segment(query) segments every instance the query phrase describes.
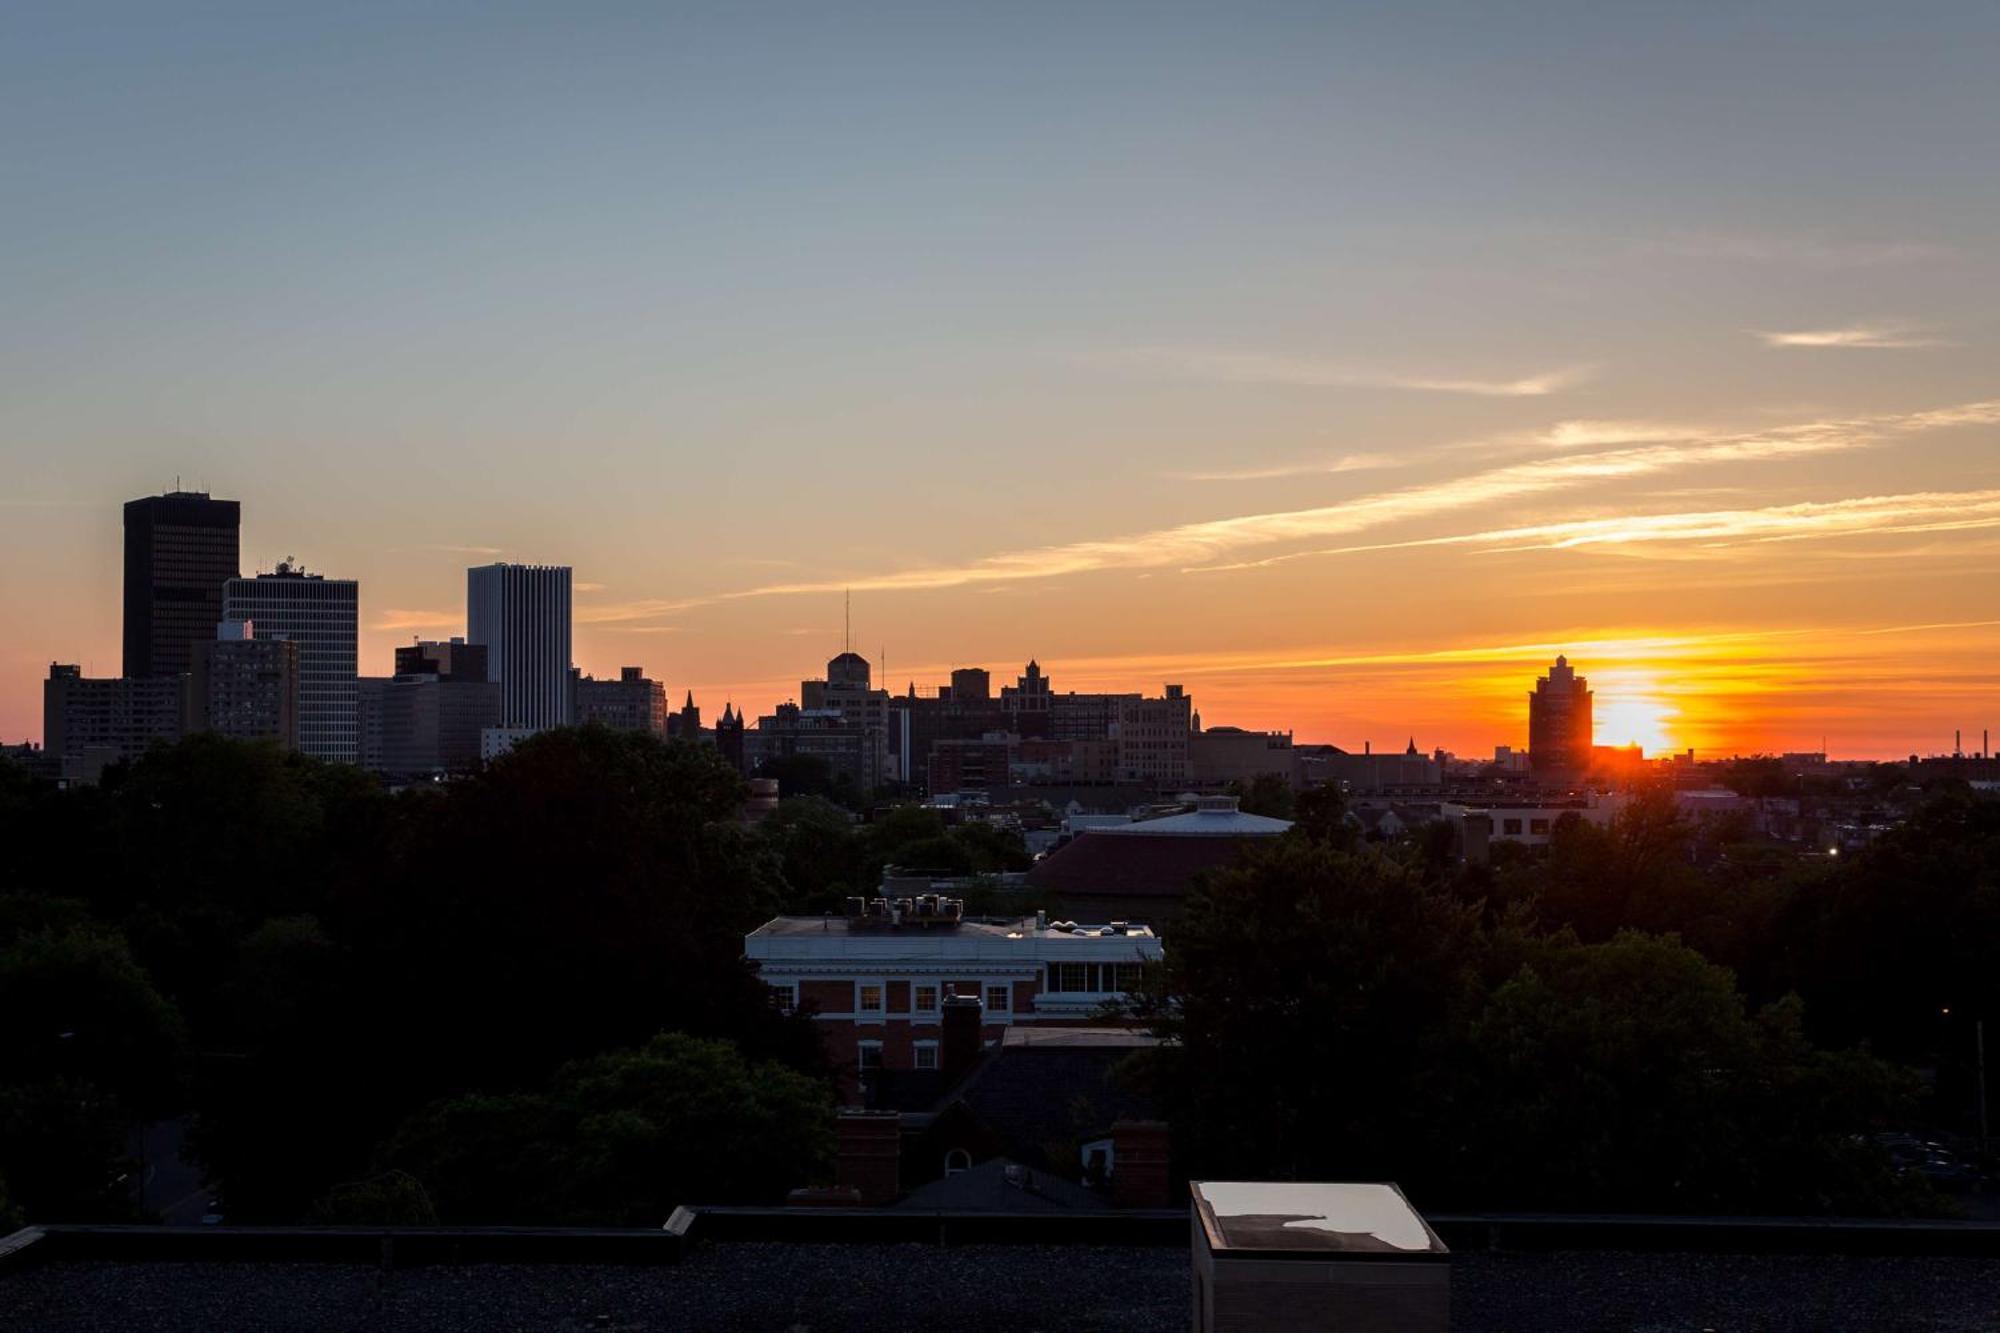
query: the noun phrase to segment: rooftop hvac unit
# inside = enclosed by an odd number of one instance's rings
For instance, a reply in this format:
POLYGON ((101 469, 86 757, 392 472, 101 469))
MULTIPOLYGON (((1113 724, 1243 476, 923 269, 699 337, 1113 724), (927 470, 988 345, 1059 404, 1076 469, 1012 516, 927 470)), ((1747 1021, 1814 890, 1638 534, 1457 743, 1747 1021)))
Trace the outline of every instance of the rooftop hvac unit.
POLYGON ((1266 1330, 1312 1330, 1323 1333, 1447 1333, 1449 1322, 1449 1253, 1393 1183, 1195 1182, 1192 1186, 1193 1326, 1197 1333, 1249 1333, 1266 1330))

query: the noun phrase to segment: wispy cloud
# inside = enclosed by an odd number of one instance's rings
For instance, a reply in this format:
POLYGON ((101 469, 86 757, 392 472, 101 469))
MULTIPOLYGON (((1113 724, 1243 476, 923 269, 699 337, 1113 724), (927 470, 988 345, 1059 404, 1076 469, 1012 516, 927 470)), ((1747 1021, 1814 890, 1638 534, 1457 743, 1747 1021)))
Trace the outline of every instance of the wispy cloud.
POLYGON ((391 608, 382 611, 372 623, 371 628, 378 631, 431 629, 456 626, 462 623, 464 614, 463 607, 446 610, 404 609, 391 608))
POLYGON ((1207 471, 1180 471, 1167 474, 1177 479, 1200 482, 1252 481, 1314 475, 1330 475, 1395 467, 1402 461, 1389 454, 1370 453, 1346 455, 1327 459, 1303 460, 1293 463, 1207 471))
POLYGON ((1843 269, 1900 266, 1946 258, 1951 252, 1948 248, 1929 243, 1904 240, 1845 240, 1819 235, 1774 236, 1719 233, 1686 233, 1645 241, 1638 247, 1641 253, 1686 258, 1755 263, 1772 263, 1814 269, 1843 269))
POLYGON ((1924 492, 1744 509, 1603 517, 1291 553, 1259 560, 1209 566, 1195 572, 1213 572, 1266 566, 1297 559, 1396 549, 1469 545, 1495 550, 1556 550, 1598 546, 1628 547, 1654 543, 1693 543, 1708 547, 1864 535, 1950 532, 2000 527, 2000 489, 1962 492, 1924 492))
POLYGON ((1332 361, 1230 351, 1177 348, 1138 348, 1114 354, 1108 359, 1182 377, 1230 383, 1339 388, 1379 388, 1496 397, 1533 397, 1549 395, 1583 382, 1593 373, 1590 366, 1574 366, 1516 378, 1486 378, 1405 373, 1332 361))
POLYGON ((1903 322, 1886 322, 1811 330, 1783 331, 1753 331, 1755 336, 1771 348, 1864 349, 1909 349, 1951 345, 1945 340, 1931 335, 1921 326, 1903 322))
POLYGON ((447 553, 481 556, 496 556, 503 553, 503 548, 479 545, 433 544, 422 549, 447 553))
POLYGON ((779 583, 682 601, 650 603, 653 614, 667 614, 694 606, 744 598, 853 591, 911 591, 1049 578, 1100 570, 1207 566, 1249 548, 1357 533, 1402 522, 1612 480, 1660 474, 1700 465, 1775 460, 1866 447, 1920 432, 1952 426, 2000 423, 2000 399, 1919 412, 1805 422, 1749 433, 1709 435, 1692 439, 1528 460, 1444 480, 1363 496, 1327 506, 1208 520, 1110 538, 1004 552, 973 560, 851 578, 779 583))
POLYGON ((576 582, 572 584, 574 592, 596 592, 605 590, 607 585, 599 582, 576 582))
POLYGON ((599 604, 579 607, 574 610, 573 616, 576 623, 606 625, 643 620, 676 612, 701 603, 701 599, 637 599, 623 602, 599 604))

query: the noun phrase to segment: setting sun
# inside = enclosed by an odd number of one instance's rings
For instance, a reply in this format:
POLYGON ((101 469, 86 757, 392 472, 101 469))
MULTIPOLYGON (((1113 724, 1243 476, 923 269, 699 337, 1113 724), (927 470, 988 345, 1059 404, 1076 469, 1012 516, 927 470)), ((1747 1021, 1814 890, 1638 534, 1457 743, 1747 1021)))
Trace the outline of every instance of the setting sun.
POLYGON ((1594 706, 1594 731, 1597 744, 1620 746, 1638 744, 1648 756, 1657 756, 1677 747, 1670 725, 1680 711, 1664 698, 1654 677, 1607 671, 1599 675, 1594 706))

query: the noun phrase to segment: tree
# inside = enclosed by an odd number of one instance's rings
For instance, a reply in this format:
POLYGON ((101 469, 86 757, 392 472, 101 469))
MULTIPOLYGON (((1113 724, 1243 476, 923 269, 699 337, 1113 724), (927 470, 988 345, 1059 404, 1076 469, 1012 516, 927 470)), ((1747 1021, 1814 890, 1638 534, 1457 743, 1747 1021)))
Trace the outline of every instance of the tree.
POLYGON ((1295 793, 1289 780, 1281 774, 1267 773, 1257 775, 1248 781, 1237 780, 1230 783, 1229 791, 1238 797, 1240 809, 1247 813, 1281 819, 1293 819, 1295 811, 1295 793))
POLYGON ((1290 836, 1197 884, 1184 908, 1167 954, 1163 995, 1156 997, 1154 1017, 1179 1071, 1164 1081, 1177 1100, 1176 1130, 1183 1152, 1204 1171, 1260 1178, 1382 1179, 1384 1162, 1405 1160, 1405 1138, 1417 1131, 1410 1102, 1432 1045, 1457 1024, 1472 998, 1479 960, 1478 912, 1425 885, 1412 870, 1371 847, 1351 851, 1305 836, 1290 836))
POLYGON ((1674 939, 1627 931, 1596 945, 1558 937, 1543 944, 1532 962, 1495 990, 1467 1034, 1464 1075, 1447 1105, 1456 1128, 1445 1186, 1473 1199, 1506 1199, 1516 1207, 1684 1211, 1882 1212, 1917 1199, 1895 1182, 1879 1155, 1856 1149, 1857 1132, 1881 1128, 1909 1110, 1915 1085, 1877 1061, 1814 1051, 1802 1038, 1796 999, 1750 1018, 1729 974, 1674 939))
POLYGON ((136 964, 121 938, 93 927, 72 925, 31 930, 0 946, 0 1177, 8 1181, 21 1208, 39 1221, 123 1220, 132 1216, 131 1198, 121 1182, 127 1137, 134 1127, 157 1112, 180 1104, 184 1033, 179 1016, 136 964))
POLYGON ((664 1032, 637 1049, 607 1053, 564 1067, 544 1093, 462 1097, 431 1106, 402 1126, 386 1152, 389 1163, 422 1182, 444 1220, 456 1223, 541 1223, 657 1226, 681 1203, 776 1203, 791 1188, 815 1180, 832 1162, 832 1100, 826 1085, 775 1063, 748 1061, 729 1043, 664 1032))

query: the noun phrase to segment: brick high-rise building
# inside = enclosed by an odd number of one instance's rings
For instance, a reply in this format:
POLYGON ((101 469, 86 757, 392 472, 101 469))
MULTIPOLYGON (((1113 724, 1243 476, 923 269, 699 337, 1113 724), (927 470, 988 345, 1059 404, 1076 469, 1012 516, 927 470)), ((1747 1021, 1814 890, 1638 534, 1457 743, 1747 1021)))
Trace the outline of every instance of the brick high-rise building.
POLYGON ((288 749, 298 749, 300 683, 298 645, 283 639, 256 639, 251 621, 222 621, 211 640, 196 646, 187 694, 188 730, 205 730, 237 740, 272 740, 288 749))
POLYGON ((124 506, 123 676, 133 679, 189 673, 196 645, 211 641, 223 614, 224 584, 239 574, 240 503, 213 499, 207 493, 178 491, 129 501, 124 506))
POLYGON ((597 724, 615 730, 643 732, 663 739, 667 733, 667 717, 664 684, 645 676, 643 666, 622 667, 618 678, 601 680, 581 673, 573 681, 573 721, 578 726, 597 724))
POLYGON ((1529 758, 1535 773, 1582 773, 1591 766, 1593 741, 1592 694, 1584 677, 1575 675, 1564 656, 1559 656, 1547 675, 1539 679, 1535 689, 1529 696, 1529 758))

